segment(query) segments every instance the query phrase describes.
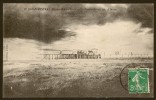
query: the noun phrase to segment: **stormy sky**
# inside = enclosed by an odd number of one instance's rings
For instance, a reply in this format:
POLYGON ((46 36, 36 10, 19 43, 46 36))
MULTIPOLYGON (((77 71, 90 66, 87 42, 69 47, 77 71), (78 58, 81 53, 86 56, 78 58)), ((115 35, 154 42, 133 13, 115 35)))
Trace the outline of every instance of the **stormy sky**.
POLYGON ((36 49, 29 52, 37 50, 41 46, 49 47, 55 49, 88 49, 95 48, 112 52, 118 50, 140 52, 140 50, 143 52, 153 52, 153 45, 154 23, 154 4, 68 4, 70 3, 64 4, 14 4, 3 4, 3 11, 4 39, 5 37, 4 43, 10 44, 13 48, 9 51, 16 51, 16 49, 21 50, 21 52, 27 48, 36 49), (34 10, 34 8, 46 8, 51 10, 34 10), (21 44, 21 47, 16 46, 21 44))

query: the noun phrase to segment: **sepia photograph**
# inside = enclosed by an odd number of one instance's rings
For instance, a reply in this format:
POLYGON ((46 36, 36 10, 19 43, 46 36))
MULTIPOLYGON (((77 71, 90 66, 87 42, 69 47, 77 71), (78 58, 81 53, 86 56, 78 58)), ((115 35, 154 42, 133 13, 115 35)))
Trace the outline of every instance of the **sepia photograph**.
POLYGON ((73 97, 80 98, 86 97, 107 98, 117 97, 153 98, 154 96, 154 3, 3 3, 3 84, 2 98, 62 98, 66 97, 73 98, 73 97))

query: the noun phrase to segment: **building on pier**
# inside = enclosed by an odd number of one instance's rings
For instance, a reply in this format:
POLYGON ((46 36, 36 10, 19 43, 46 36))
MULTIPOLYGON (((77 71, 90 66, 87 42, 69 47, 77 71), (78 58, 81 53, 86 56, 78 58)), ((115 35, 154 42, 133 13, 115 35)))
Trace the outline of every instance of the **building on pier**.
POLYGON ((96 54, 98 53, 93 50, 84 51, 82 50, 56 50, 46 49, 42 49, 44 50, 43 54, 41 54, 43 59, 49 60, 56 59, 101 59, 101 54, 96 54))

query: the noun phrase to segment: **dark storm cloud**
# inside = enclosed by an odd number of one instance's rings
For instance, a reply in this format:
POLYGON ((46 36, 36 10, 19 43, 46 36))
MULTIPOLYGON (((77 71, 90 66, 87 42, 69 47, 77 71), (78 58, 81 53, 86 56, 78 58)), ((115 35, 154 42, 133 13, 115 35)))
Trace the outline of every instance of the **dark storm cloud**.
POLYGON ((154 5, 152 4, 131 4, 128 9, 127 12, 129 17, 133 19, 134 21, 139 22, 142 24, 142 27, 146 27, 153 28, 154 24, 154 5))
POLYGON ((153 15, 154 11, 153 10, 153 6, 147 4, 145 5, 129 5, 128 9, 119 6, 115 7, 117 10, 113 12, 109 12, 104 10, 81 10, 86 8, 85 5, 81 4, 5 4, 4 7, 4 36, 7 37, 13 37, 29 39, 33 39, 46 43, 48 43, 59 40, 65 37, 75 36, 74 32, 67 31, 63 28, 71 24, 81 24, 88 25, 93 24, 102 25, 108 22, 112 22, 118 19, 125 19, 132 20, 138 23, 142 23, 142 27, 148 27, 152 28, 153 26, 153 15), (34 7, 49 8, 57 8, 74 9, 65 11, 64 10, 54 11, 25 11, 22 9, 27 8, 36 8, 34 7))
MULTIPOLYGON (((4 37, 12 37, 29 39, 33 39, 47 43, 53 42, 54 41, 59 40, 67 36, 74 36, 73 32, 68 31, 64 30, 60 30, 64 25, 65 27, 65 20, 63 17, 59 16, 54 16, 54 13, 49 12, 37 11, 24 11, 24 4, 23 6, 19 4, 20 5, 12 4, 14 5, 9 4, 5 4, 4 7, 4 37)), ((37 7, 35 6, 25 5, 25 7, 37 7)), ((50 5, 47 5, 47 9, 49 6, 50 5)), ((54 7, 56 7, 55 5, 54 7)))

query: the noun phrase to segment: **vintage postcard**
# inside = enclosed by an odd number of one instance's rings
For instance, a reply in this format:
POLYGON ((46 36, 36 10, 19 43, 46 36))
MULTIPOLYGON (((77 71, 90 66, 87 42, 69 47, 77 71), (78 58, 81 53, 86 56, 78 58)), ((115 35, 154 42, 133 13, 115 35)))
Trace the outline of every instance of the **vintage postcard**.
POLYGON ((117 3, 3 3, 3 97, 6 98, 47 98, 78 97, 96 97, 100 98, 123 97, 150 98, 154 97, 154 4, 150 3, 136 3, 131 4, 117 3))

